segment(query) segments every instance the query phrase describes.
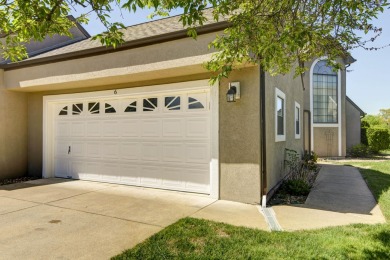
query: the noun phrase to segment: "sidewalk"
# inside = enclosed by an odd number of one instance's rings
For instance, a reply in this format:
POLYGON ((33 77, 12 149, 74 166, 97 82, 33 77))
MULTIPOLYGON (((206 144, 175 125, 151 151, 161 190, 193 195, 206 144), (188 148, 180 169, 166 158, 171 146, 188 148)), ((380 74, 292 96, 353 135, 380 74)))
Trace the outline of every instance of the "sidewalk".
POLYGON ((278 221, 283 230, 292 230, 313 229, 333 226, 346 225, 356 223, 374 224, 379 223, 385 223, 386 221, 382 213, 366 183, 357 169, 349 166, 327 165, 323 165, 316 180, 314 186, 307 199, 305 204, 301 205, 287 205, 273 206, 272 208, 276 215, 278 221))

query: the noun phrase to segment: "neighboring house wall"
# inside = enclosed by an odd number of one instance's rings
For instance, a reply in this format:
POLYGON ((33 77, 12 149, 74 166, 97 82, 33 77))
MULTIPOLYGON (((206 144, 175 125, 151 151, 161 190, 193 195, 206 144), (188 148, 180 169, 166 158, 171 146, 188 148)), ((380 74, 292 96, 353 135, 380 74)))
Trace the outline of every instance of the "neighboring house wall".
POLYGON ((346 105, 346 124, 347 138, 346 143, 347 149, 351 148, 353 146, 361 143, 361 113, 347 98, 346 105))
POLYGON ((304 139, 302 131, 303 129, 303 121, 304 93, 300 77, 294 78, 294 73, 292 72, 286 75, 273 77, 268 74, 266 74, 266 127, 266 132, 267 140, 266 145, 267 155, 267 184, 268 190, 272 189, 287 173, 286 170, 285 159, 285 149, 296 150, 299 154, 303 154, 303 145, 304 139), (275 111, 276 107, 275 100, 275 95, 276 87, 285 94, 286 117, 285 124, 286 137, 285 141, 275 141, 275 111), (295 138, 295 101, 300 105, 300 138, 295 138))
POLYGON ((4 88, 3 79, 4 75, 3 70, 0 70, 0 179, 25 176, 27 173, 27 141, 28 137, 27 128, 27 93, 9 92, 4 88))
MULTIPOLYGON (((310 142, 311 146, 311 150, 318 154, 321 157, 331 157, 346 156, 346 121, 345 110, 346 88, 346 71, 343 69, 338 71, 338 122, 334 124, 328 123, 318 124, 320 123, 314 123, 312 119, 311 127, 310 131, 311 135, 310 142)), ((305 92, 305 105, 304 109, 311 111, 311 117, 313 120, 313 98, 312 94, 313 82, 313 68, 320 59, 317 59, 307 65, 309 69, 305 74, 304 78, 305 92)), ((305 139, 309 138, 309 132, 305 131, 305 139)), ((342 60, 338 61, 343 64, 342 60)))

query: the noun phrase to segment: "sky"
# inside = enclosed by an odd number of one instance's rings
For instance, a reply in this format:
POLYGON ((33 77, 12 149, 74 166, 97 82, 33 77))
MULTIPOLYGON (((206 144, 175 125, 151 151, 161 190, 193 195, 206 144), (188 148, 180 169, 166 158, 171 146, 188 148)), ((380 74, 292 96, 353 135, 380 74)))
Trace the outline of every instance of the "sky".
MULTIPOLYGON (((374 115, 379 113, 379 110, 383 108, 390 108, 390 47, 375 51, 367 51, 361 48, 352 50, 352 55, 357 61, 348 68, 347 77, 347 94, 365 113, 374 115)), ((152 21, 146 17, 150 14, 150 10, 139 10, 135 13, 130 14, 125 12, 121 15, 119 8, 116 8, 111 15, 111 21, 116 21, 121 22, 126 26, 152 21)), ((381 36, 375 41, 374 46, 382 46, 390 44, 390 10, 386 9, 384 13, 378 16, 378 19, 374 21, 374 25, 384 28, 381 36)), ((91 16, 89 24, 83 26, 91 35, 95 35, 105 30, 104 26, 98 21, 95 17, 91 16)), ((175 15, 180 14, 180 10, 176 10, 170 14, 175 15)), ((83 10, 75 10, 73 15, 76 16, 83 10)))

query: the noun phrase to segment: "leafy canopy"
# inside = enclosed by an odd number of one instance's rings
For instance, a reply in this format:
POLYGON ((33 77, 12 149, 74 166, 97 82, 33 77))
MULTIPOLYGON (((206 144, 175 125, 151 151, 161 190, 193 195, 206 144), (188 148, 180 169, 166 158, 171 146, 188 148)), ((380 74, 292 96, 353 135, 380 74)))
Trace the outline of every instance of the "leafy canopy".
POLYGON ((335 62, 338 57, 346 58, 352 48, 362 47, 370 50, 374 47, 367 47, 367 43, 373 42, 381 33, 382 29, 374 26, 371 21, 388 6, 388 0, 359 1, 341 0, 185 0, 21 0, 0 0, 0 20, 2 33, 5 40, 0 43, 0 47, 4 58, 14 61, 26 58, 27 54, 23 44, 33 40, 43 40, 47 35, 51 36, 55 34, 69 35, 69 30, 75 23, 67 18, 73 8, 84 7, 85 13, 76 18, 76 22, 87 23, 89 13, 94 12, 108 30, 92 38, 99 40, 105 45, 116 47, 123 43, 121 30, 124 24, 110 22, 110 13, 116 5, 130 13, 140 8, 152 8, 151 17, 168 15, 170 11, 179 8, 183 10, 180 20, 188 30, 189 35, 196 38, 196 27, 205 23, 204 9, 213 7, 213 16, 216 21, 227 20, 230 24, 223 34, 218 35, 209 47, 218 50, 206 67, 215 73, 214 79, 225 77, 237 66, 243 63, 250 62, 261 64, 264 70, 274 75, 287 73, 293 67, 297 76, 306 70, 305 63, 316 57, 327 55, 332 64, 338 68, 342 66, 335 62), (367 38, 360 37, 362 31, 367 38))

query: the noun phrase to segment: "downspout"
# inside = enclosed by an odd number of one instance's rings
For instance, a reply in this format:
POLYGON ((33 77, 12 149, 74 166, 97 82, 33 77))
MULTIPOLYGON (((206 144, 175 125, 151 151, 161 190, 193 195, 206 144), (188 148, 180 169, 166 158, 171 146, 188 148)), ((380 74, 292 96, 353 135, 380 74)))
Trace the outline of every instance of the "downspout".
POLYGON ((260 64, 259 66, 260 82, 260 139, 261 150, 260 159, 260 172, 261 190, 261 194, 262 198, 261 203, 262 207, 266 208, 267 198, 267 175, 266 152, 266 121, 265 88, 265 73, 260 64))

